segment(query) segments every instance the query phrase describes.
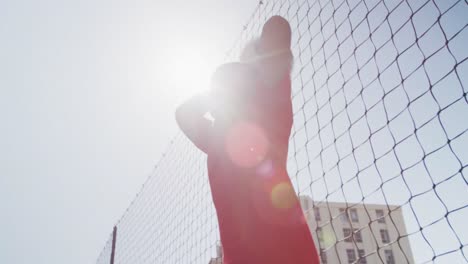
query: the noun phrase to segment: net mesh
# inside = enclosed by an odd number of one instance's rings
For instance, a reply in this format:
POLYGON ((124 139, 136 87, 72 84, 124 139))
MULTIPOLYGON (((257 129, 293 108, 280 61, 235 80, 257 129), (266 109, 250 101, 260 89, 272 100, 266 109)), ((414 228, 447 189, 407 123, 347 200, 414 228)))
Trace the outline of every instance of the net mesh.
MULTIPOLYGON (((468 106, 467 93, 468 85, 467 42, 468 3, 461 0, 396 1, 368 0, 274 0, 261 1, 233 47, 227 54, 227 60, 235 60, 244 44, 259 34, 266 19, 278 14, 290 20, 293 31, 293 50, 295 61, 292 77, 294 117, 288 164, 288 170, 296 191, 300 196, 324 263, 466 263, 468 236, 464 222, 468 217, 467 163, 468 159, 468 106)), ((206 158, 180 133, 175 138, 137 196, 119 221, 114 263, 208 263, 219 255, 219 233, 206 173, 206 158)), ((108 241, 97 262, 108 263, 110 253, 108 241)))
POLYGON ((111 259, 112 247, 112 241, 113 237, 111 233, 104 247, 99 255, 97 259, 96 264, 109 264, 111 259))

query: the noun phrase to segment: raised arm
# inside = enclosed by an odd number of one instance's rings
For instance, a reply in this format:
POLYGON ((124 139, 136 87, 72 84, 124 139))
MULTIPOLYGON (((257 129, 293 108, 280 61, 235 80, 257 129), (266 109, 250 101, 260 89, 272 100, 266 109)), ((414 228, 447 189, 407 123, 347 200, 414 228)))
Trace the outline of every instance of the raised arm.
POLYGON ((198 95, 191 98, 185 102, 176 109, 176 120, 179 126, 186 136, 194 143, 197 148, 206 153, 208 153, 210 143, 212 134, 212 122, 205 118, 205 114, 209 111, 209 103, 208 96, 204 95, 198 95))

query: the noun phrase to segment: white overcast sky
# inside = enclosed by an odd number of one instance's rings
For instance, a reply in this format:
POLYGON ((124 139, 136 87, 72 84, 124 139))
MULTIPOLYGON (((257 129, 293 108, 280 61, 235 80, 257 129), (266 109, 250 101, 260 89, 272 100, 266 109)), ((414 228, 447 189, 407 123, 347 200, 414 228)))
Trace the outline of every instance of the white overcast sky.
POLYGON ((209 74, 214 67, 221 62, 256 6, 258 1, 248 0, 225 1, 213 0, 185 1, 136 0, 132 1, 108 0, 47 0, 43 1, 23 0, 1 0, 0 8, 0 263, 94 263, 113 225, 126 209, 148 175, 176 130, 173 115, 174 106, 199 87, 179 87, 191 83, 196 86, 205 79, 191 74, 192 81, 180 80, 188 69, 203 64, 197 72, 209 74), (204 57, 204 62, 193 61, 204 57), (189 61, 182 65, 185 56, 189 61))
MULTIPOLYGON (((221 1, 210 0, 188 1, 120 1, 100 0, 62 1, 0 0, 0 263, 94 263, 115 223, 132 201, 177 130, 173 117, 174 107, 185 98, 206 86, 211 72, 221 63, 258 3, 253 0, 221 1)), ((365 0, 366 4, 377 6, 368 16, 363 1, 346 1, 356 6, 348 17, 346 4, 333 13, 330 5, 318 9, 317 4, 328 1, 311 1, 315 6, 297 5, 307 1, 289 1, 281 11, 291 15, 296 61, 293 84, 295 117, 289 170, 296 189, 303 194, 313 194, 316 201, 341 200, 401 204, 416 262, 430 260, 434 254, 440 263, 463 261, 461 250, 444 259, 443 253, 458 248, 468 237, 464 223, 467 202, 466 171, 468 137, 466 92, 468 71, 466 44, 468 39, 466 13, 468 4, 457 0, 407 1, 388 16, 381 1, 365 0), (352 32, 346 25, 335 31, 332 23, 322 24, 331 13, 354 24, 353 38, 344 38, 352 32), (366 24, 355 26, 365 16, 372 28, 386 18, 387 22, 369 38, 366 24), (354 63, 361 69, 362 79, 352 78, 345 86, 333 69, 340 69, 344 79, 350 77, 357 69, 354 63), (336 49, 342 54, 353 54, 356 61, 338 62, 336 49), (334 133, 348 131, 333 144, 334 133), (353 125, 340 112, 345 106, 353 125), (375 59, 375 64, 364 64, 368 57, 375 59), (355 51, 353 41, 364 43, 355 51), (355 184, 357 170, 362 185, 355 184), (447 146, 447 139, 452 139, 453 150, 447 146), (371 81, 379 73, 381 83, 371 81), (392 36, 390 28, 402 29, 392 36), (448 10, 440 19, 438 10, 448 10), (337 163, 343 171, 342 175, 336 171, 337 163), (420 39, 415 46, 415 31, 420 39), (373 160, 371 146, 378 158, 373 160), (460 80, 453 72, 455 64, 460 80), (429 91, 429 81, 436 84, 429 91), (374 55, 374 44, 380 50, 374 55), (351 150, 351 142, 359 147, 351 150), (423 4, 421 11, 411 15, 423 4), (376 106, 365 111, 373 102, 376 106), (383 41, 394 40, 386 46, 383 41), (342 179, 349 181, 341 187, 342 179), (407 22, 410 16, 415 24, 407 22), (324 67, 326 56, 328 72, 324 67), (406 78, 402 87, 401 76, 406 78), (395 63, 386 69, 382 66, 395 63), (322 41, 333 34, 329 41, 322 41)), ((137 225, 143 221, 151 221, 147 228, 154 228, 159 204, 147 208, 140 205, 153 200, 178 198, 176 212, 188 213, 188 221, 199 216, 192 211, 198 207, 209 220, 202 219, 204 228, 210 228, 209 234, 186 221, 184 227, 173 227, 179 222, 169 221, 168 236, 189 237, 190 243, 178 242, 192 250, 192 239, 206 250, 207 245, 198 243, 198 235, 207 241, 217 234, 206 178, 191 178, 183 185, 177 185, 182 179, 163 173, 167 178, 160 178, 173 187, 161 189, 153 179, 140 197, 140 204, 122 225, 124 232, 135 234, 137 240, 154 234, 137 225), (199 230, 194 236, 174 234, 187 227, 199 230), (141 217, 138 213, 144 209, 146 214, 141 217)), ((171 169, 184 171, 178 177, 204 173, 203 161, 179 140, 177 148, 171 148, 170 160, 192 162, 186 166, 164 165, 171 169)), ((259 24, 254 22, 246 32, 256 32, 259 24)), ((123 254, 136 254, 131 243, 123 254)), ((163 247, 164 252, 177 258, 186 253, 175 254, 163 247)), ((265 5, 262 15, 276 11, 265 5)), ((385 1, 389 7, 401 1, 385 1)), ((205 255, 197 260, 205 263, 205 255)))

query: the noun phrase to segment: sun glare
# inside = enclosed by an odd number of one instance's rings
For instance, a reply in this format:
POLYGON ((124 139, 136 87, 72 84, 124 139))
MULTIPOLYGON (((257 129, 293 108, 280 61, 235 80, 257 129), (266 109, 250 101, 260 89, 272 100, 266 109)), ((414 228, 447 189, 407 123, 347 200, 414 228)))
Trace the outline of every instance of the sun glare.
POLYGON ((195 94, 208 90, 210 82, 210 79, 214 69, 208 64, 208 58, 204 58, 201 54, 195 50, 186 50, 180 51, 170 58, 167 77, 172 85, 174 91, 173 91, 178 101, 186 99, 195 94))

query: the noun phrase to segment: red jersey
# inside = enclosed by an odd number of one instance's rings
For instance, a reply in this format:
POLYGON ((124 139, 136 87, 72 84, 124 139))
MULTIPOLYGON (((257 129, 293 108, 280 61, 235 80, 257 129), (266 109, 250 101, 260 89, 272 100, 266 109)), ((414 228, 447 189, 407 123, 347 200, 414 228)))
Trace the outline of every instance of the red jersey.
POLYGON ((218 110, 212 111, 215 121, 207 139, 208 175, 219 224, 220 234, 224 255, 223 264, 243 264, 254 263, 277 264, 289 263, 318 264, 319 260, 309 229, 286 169, 289 138, 293 120, 291 97, 291 81, 288 73, 275 84, 268 84, 263 78, 263 74, 251 66, 238 63, 223 65, 214 76, 214 94, 229 98, 225 101, 220 100, 218 110))

